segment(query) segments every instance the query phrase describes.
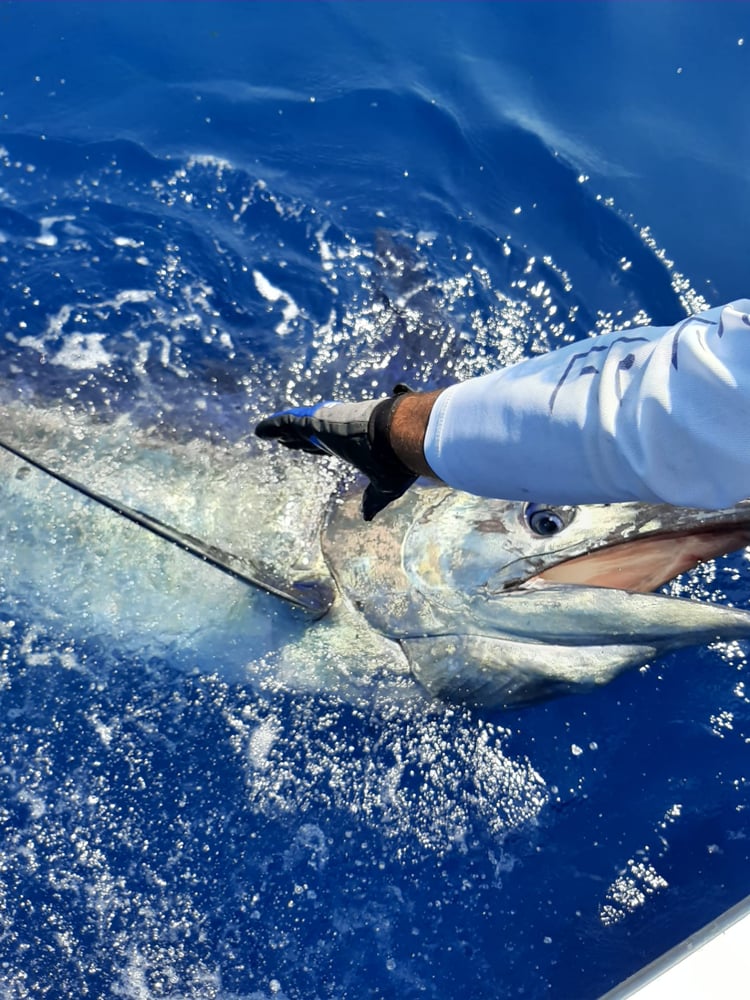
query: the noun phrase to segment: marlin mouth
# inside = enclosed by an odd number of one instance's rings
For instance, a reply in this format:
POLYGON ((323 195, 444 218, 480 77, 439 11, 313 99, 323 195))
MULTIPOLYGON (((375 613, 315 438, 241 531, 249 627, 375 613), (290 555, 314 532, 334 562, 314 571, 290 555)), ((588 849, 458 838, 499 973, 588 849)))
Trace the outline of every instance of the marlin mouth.
POLYGON ((660 532, 633 540, 616 543, 561 562, 536 575, 529 583, 537 582, 607 588, 639 593, 651 593, 680 574, 703 562, 732 552, 750 545, 750 523, 703 527, 692 531, 660 532))

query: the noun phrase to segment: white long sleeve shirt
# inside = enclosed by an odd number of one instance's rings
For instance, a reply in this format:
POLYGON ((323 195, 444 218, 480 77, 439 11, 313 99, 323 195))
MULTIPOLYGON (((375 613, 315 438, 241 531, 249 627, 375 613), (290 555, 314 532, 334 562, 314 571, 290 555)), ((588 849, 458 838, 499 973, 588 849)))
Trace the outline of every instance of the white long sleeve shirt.
POLYGON ((435 474, 452 487, 483 496, 567 504, 615 502, 629 500, 660 501, 683 506, 723 508, 750 496, 750 300, 742 299, 683 320, 672 327, 630 329, 599 336, 448 388, 438 397, 429 420, 424 454, 435 474))

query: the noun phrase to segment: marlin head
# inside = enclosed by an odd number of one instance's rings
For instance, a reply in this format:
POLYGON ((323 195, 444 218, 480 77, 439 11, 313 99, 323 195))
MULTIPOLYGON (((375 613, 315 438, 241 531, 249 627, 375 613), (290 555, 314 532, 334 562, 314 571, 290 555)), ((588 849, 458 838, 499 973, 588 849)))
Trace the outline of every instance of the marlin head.
POLYGON ((627 667, 639 665, 670 649, 750 635, 750 612, 651 593, 666 582, 699 562, 750 545, 750 501, 724 511, 707 511, 634 503, 578 507, 557 507, 482 499, 442 488, 416 489, 380 514, 369 527, 362 526, 355 501, 347 499, 331 516, 322 547, 340 591, 376 630, 399 643, 417 679, 439 697, 494 706, 528 702, 546 696, 606 683, 627 667))

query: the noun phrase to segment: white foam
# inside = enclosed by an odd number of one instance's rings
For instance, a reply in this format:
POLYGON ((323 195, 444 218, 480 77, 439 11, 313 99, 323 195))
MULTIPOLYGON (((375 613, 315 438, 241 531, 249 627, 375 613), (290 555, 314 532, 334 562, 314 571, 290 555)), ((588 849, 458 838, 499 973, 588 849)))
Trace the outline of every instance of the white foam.
POLYGON ((105 334, 83 334, 77 333, 69 336, 61 349, 49 359, 50 363, 76 370, 93 369, 111 364, 112 358, 104 349, 102 345, 105 334))
MULTIPOLYGON (((38 336, 28 335, 19 338, 18 345, 29 348, 46 354, 50 342, 56 341, 65 335, 65 330, 75 312, 75 322, 83 325, 88 322, 87 313, 92 312, 100 319, 105 319, 105 310, 110 309, 119 310, 123 305, 147 303, 155 298, 155 292, 143 289, 126 289, 116 294, 113 298, 91 303, 79 302, 63 305, 59 310, 48 317, 45 331, 38 336)), ((78 339, 69 340, 52 360, 56 364, 65 365, 72 368, 92 368, 111 363, 111 357, 104 354, 101 344, 104 335, 74 331, 67 336, 78 339), (81 356, 73 363, 69 363, 76 353, 81 356)))
POLYGON ((269 754, 279 735, 279 727, 273 719, 264 719, 250 735, 248 746, 248 755, 254 767, 264 770, 270 766, 269 754))
POLYGON ((155 298, 155 292, 150 290, 140 289, 121 290, 112 300, 101 303, 102 306, 111 305, 118 308, 127 303, 144 303, 150 301, 155 298))
POLYGON ((291 297, 282 290, 271 284, 265 276, 258 270, 253 270, 253 276, 258 293, 269 302, 274 303, 281 301, 285 304, 282 310, 283 322, 279 323, 274 329, 279 336, 286 336, 290 331, 290 325, 300 314, 300 309, 291 297))
POLYGON ((600 908, 599 917, 602 924, 606 927, 612 926, 643 905, 651 895, 668 887, 668 882, 655 868, 649 860, 639 860, 629 859, 626 870, 620 873, 608 889, 605 902, 600 908))
POLYGON ((67 216, 56 216, 44 217, 39 220, 40 228, 40 235, 36 238, 35 242, 40 245, 52 247, 57 245, 58 241, 57 237, 51 230, 53 225, 59 222, 69 222, 74 221, 74 216, 65 215, 67 216))
POLYGON ((194 154, 189 157, 187 163, 187 168, 189 169, 195 166, 212 167, 220 171, 228 170, 232 170, 233 166, 231 162, 224 158, 209 154, 194 154))

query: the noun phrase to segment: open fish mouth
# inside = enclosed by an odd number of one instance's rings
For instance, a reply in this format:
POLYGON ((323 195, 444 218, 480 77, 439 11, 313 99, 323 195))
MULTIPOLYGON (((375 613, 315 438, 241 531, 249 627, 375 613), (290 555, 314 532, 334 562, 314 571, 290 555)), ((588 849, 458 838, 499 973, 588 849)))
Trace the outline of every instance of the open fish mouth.
POLYGON ((750 521, 742 524, 707 526, 691 531, 663 531, 631 540, 619 542, 555 564, 529 580, 528 584, 548 583, 617 589, 637 593, 651 593, 684 572, 708 560, 725 555, 750 545, 750 521))

